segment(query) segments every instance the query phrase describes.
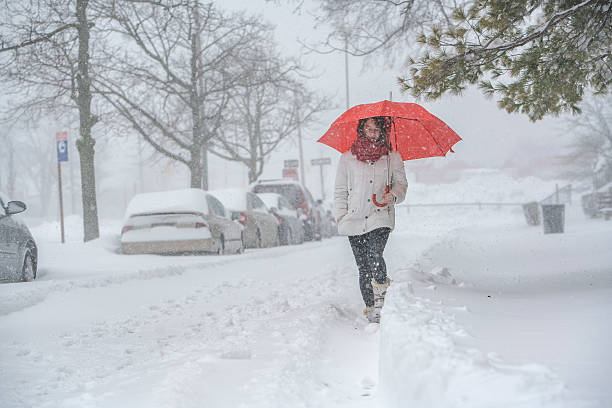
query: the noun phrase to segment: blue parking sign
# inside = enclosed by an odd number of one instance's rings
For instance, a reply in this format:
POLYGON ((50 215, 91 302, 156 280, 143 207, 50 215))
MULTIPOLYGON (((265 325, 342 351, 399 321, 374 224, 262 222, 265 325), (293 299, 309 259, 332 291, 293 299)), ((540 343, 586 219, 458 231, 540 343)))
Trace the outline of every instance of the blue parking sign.
POLYGON ((67 132, 65 131, 63 132, 57 132, 56 135, 57 152, 58 162, 68 162, 68 149, 67 132))

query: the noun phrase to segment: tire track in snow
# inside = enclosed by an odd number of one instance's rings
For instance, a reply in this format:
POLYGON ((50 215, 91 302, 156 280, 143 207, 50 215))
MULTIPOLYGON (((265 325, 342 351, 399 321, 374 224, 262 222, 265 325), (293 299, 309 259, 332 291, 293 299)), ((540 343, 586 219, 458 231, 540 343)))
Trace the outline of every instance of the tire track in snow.
POLYGON ((169 265, 156 268, 140 269, 136 271, 123 269, 123 271, 110 270, 108 275, 91 278, 80 278, 61 281, 54 280, 4 284, 0 286, 0 317, 19 311, 43 302, 50 294, 71 292, 76 289, 83 289, 102 288, 137 280, 161 279, 173 276, 179 276, 194 270, 207 270, 213 268, 223 267, 238 262, 248 262, 271 258, 290 256, 295 253, 305 251, 317 251, 323 243, 312 243, 303 246, 279 247, 256 250, 251 253, 218 258, 211 258, 208 262, 194 263, 190 259, 178 256, 174 257, 179 265, 169 265))
MULTIPOLYGON (((293 252, 275 255, 274 266, 287 269, 287 276, 280 281, 260 272, 253 278, 244 278, 211 286, 198 279, 188 279, 196 285, 187 285, 184 294, 130 312, 129 318, 94 321, 79 330, 68 330, 58 335, 3 347, 2 358, 11 374, 15 374, 19 367, 28 367, 28 373, 37 373, 33 378, 16 376, 13 381, 22 381, 20 401, 33 406, 78 406, 115 406, 126 402, 121 399, 134 392, 134 383, 151 383, 147 390, 158 390, 153 396, 137 396, 148 402, 147 406, 189 405, 191 401, 199 401, 201 384, 209 384, 207 395, 218 393, 217 382, 205 375, 212 369, 230 369, 229 382, 234 379, 237 365, 251 366, 248 376, 235 384, 239 390, 259 389, 256 395, 262 405, 271 394, 283 399, 291 398, 281 390, 297 389, 306 381, 311 389, 340 401, 346 400, 344 393, 351 392, 358 397, 363 387, 359 384, 339 387, 323 373, 317 372, 317 359, 334 360, 325 342, 329 327, 339 324, 349 331, 360 312, 344 305, 357 303, 347 299, 347 292, 355 285, 353 265, 347 266, 311 262, 312 273, 297 276, 301 271, 295 267, 298 259, 293 252), (257 386, 257 379, 264 379, 265 387, 257 386), (186 381, 191 376, 194 382, 186 381)), ((151 274, 109 279, 72 282, 57 291, 69 292, 77 288, 110 290, 119 283, 140 279, 144 281, 167 276, 183 275, 195 267, 190 265, 169 272, 164 267, 151 274)), ((272 262, 266 253, 250 259, 239 258, 215 263, 207 266, 226 266, 232 263, 234 269, 242 268, 241 262, 255 263, 250 266, 259 272, 272 262)), ((303 259, 311 259, 310 250, 321 252, 321 246, 299 251, 303 259)), ((298 392, 292 401, 297 403, 311 397, 298 392)), ((11 382, 1 385, 7 399, 11 382)), ((11 401, 5 399, 3 406, 11 406, 11 401)), ((364 388, 372 388, 371 380, 364 388)))

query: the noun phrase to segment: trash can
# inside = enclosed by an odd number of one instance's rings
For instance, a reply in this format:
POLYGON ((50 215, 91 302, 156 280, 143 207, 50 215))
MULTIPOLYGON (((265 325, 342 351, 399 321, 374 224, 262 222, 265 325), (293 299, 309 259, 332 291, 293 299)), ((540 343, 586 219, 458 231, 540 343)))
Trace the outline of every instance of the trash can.
POLYGON ((545 205, 541 205, 542 209, 543 226, 544 230, 544 234, 555 233, 564 233, 564 213, 565 204, 549 204, 545 205))
POLYGON ((539 202, 531 202, 523 204, 523 210, 527 224, 537 226, 535 225, 540 225, 541 221, 540 222, 540 217, 539 202))

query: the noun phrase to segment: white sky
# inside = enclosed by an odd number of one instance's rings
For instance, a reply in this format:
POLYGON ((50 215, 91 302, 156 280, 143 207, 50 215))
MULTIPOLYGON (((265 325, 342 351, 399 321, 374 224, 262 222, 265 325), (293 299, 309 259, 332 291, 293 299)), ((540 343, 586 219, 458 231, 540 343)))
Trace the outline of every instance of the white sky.
MULTIPOLYGON (((499 168, 508 160, 524 165, 528 164, 535 167, 561 151, 567 139, 562 137, 562 119, 550 118, 532 124, 526 117, 518 114, 509 114, 497 108, 495 100, 488 100, 475 89, 459 97, 448 96, 437 102, 419 102, 428 110, 442 119, 464 139, 454 147, 456 154, 443 159, 426 159, 435 161, 438 166, 454 160, 460 160, 476 167, 499 168)), ((309 54, 304 57, 305 61, 323 71, 323 75, 310 83, 311 87, 335 96, 335 101, 339 109, 333 109, 322 115, 320 123, 303 132, 303 137, 306 163, 311 158, 322 156, 337 158, 338 152, 314 142, 327 130, 333 120, 343 112, 345 107, 345 77, 344 54, 339 53, 325 55, 309 54)), ((276 25, 277 39, 283 51, 294 56, 302 51, 297 39, 315 40, 324 37, 325 32, 321 30, 315 31, 312 27, 312 18, 305 13, 293 15, 291 4, 277 4, 261 0, 226 0, 218 3, 221 8, 241 9, 262 15, 264 19, 276 25)), ((389 98, 389 91, 393 92, 393 101, 415 102, 409 94, 401 94, 395 80, 403 71, 390 67, 386 71, 374 70, 363 71, 361 67, 362 59, 349 56, 349 83, 350 105, 373 102, 389 98)), ((286 151, 273 156, 264 175, 271 178, 279 176, 284 158, 297 158, 297 151, 293 145, 284 146, 286 151)))
MULTIPOLYGON (((532 124, 525 116, 516 114, 510 115, 496 107, 496 102, 485 98, 476 90, 470 90, 460 97, 447 97, 435 102, 420 102, 425 108, 442 119, 464 139, 454 147, 455 153, 443 158, 426 159, 405 163, 409 177, 417 165, 433 163, 437 167, 457 167, 460 162, 473 167, 500 168, 509 161, 533 170, 533 176, 539 176, 538 165, 550 165, 550 158, 560 153, 569 139, 562 131, 563 122, 558 118, 550 118, 532 124)), ((344 54, 336 53, 327 55, 310 54, 303 57, 306 63, 322 74, 308 83, 311 88, 333 96, 336 108, 323 113, 317 123, 302 131, 307 185, 315 197, 321 197, 319 166, 310 166, 310 159, 330 156, 333 165, 324 167, 325 196, 329 199, 339 152, 315 142, 345 109, 345 75, 344 54)), ((112 149, 108 157, 97 156, 98 193, 112 197, 124 205, 135 192, 164 190, 188 187, 189 175, 185 166, 177 163, 166 166, 149 166, 147 179, 143 186, 138 187, 138 172, 133 151, 134 146, 127 145, 112 149)), ((298 55, 302 51, 297 37, 312 42, 325 37, 325 29, 314 30, 312 17, 305 13, 296 16, 289 1, 272 2, 264 0, 224 0, 215 2, 222 9, 244 10, 258 15, 276 26, 276 37, 281 51, 287 55, 298 55)), ((349 57, 350 105, 389 99, 389 91, 393 91, 393 101, 416 102, 407 94, 401 94, 395 80, 403 72, 398 68, 363 71, 361 58, 349 57)), ((247 170, 242 164, 223 161, 209 154, 209 189, 247 186, 247 170)), ((283 143, 267 162, 262 178, 280 178, 284 160, 299 158, 297 144, 295 139, 283 143)), ((70 138, 75 139, 78 126, 75 122, 70 138)), ((49 134, 52 139, 56 129, 51 129, 49 134)), ((75 153, 69 160, 79 160, 75 153)), ((313 4, 316 0, 308 0, 305 4, 313 4)), ((545 171, 550 176, 550 166, 545 171)))

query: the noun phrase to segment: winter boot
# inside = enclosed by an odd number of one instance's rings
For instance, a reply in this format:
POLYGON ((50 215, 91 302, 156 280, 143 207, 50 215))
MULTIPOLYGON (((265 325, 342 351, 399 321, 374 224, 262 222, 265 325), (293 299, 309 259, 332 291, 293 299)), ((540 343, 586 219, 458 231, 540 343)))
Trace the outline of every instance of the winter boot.
POLYGON ((372 306, 367 306, 363 311, 364 316, 367 318, 368 322, 373 323, 379 323, 380 321, 380 311, 376 309, 372 306))
POLYGON ((382 283, 377 283, 373 278, 371 282, 373 290, 374 298, 374 305, 373 307, 376 311, 379 319, 380 317, 380 313, 384 304, 386 292, 390 284, 389 278, 386 278, 385 282, 381 284, 382 283))

